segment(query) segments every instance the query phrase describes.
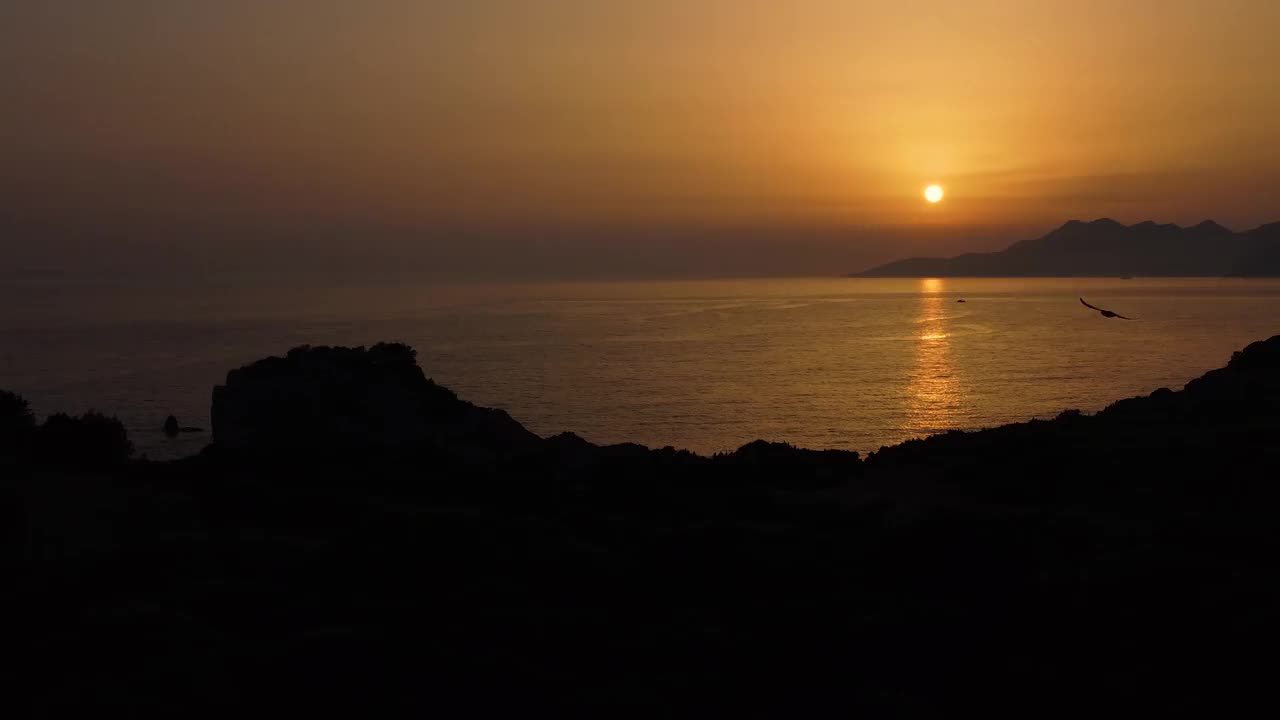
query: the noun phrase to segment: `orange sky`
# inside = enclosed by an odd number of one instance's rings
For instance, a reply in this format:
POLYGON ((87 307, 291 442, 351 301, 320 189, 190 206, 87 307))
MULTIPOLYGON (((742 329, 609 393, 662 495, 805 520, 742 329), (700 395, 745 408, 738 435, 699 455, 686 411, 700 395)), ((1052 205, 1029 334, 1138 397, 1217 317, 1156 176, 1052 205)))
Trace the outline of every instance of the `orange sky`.
POLYGON ((304 227, 498 227, 518 238, 521 227, 862 227, 849 261, 897 254, 867 228, 890 228, 914 250, 980 229, 1002 242, 1074 217, 1193 222, 1210 216, 1238 229, 1280 218, 1280 42, 1280 3, 1273 0, 1056 1, 654 0, 639 2, 478 0, 435 4, 406 0, 112 0, 21 1, 0 6, 0 140, 3 217, 85 223, 110 235, 191 223, 304 227), (931 208, 920 197, 930 181, 946 186, 947 200, 931 208))

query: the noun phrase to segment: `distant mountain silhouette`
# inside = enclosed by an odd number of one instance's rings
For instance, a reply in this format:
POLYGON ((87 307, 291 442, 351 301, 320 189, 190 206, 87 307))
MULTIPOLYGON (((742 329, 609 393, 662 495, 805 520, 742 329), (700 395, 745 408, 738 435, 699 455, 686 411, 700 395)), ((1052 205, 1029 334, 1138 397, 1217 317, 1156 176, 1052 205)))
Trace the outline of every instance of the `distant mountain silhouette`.
POLYGON ((1261 226, 1245 234, 1244 249, 1231 270, 1231 275, 1249 277, 1280 276, 1280 221, 1261 226))
POLYGON ((1280 276, 1280 223, 1274 223, 1238 234, 1209 219, 1189 228, 1149 221, 1127 226, 1108 218, 1086 222, 1074 220, 1039 238, 1020 241, 997 253, 971 253, 949 258, 915 258, 896 261, 849 276, 853 277, 1150 276, 1280 276))

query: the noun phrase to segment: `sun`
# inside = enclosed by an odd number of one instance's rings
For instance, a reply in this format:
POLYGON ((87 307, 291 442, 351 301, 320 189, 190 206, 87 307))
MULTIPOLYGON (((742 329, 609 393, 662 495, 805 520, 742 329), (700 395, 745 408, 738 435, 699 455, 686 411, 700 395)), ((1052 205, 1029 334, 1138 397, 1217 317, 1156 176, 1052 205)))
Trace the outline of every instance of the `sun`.
POLYGON ((944 191, 942 187, 938 185, 930 185, 925 189, 924 194, 927 201, 931 203, 938 203, 944 198, 944 191))

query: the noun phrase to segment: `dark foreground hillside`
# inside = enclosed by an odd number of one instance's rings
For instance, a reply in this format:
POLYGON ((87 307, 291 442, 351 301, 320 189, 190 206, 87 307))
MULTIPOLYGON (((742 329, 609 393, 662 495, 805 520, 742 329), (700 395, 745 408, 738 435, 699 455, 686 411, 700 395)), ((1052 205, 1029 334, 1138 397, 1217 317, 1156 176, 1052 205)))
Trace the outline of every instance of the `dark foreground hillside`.
POLYGON ((1273 703, 1280 538, 1280 335, 1236 354, 1228 366, 1175 391, 1119 402, 1105 411, 910 442, 863 459, 852 453, 807 451, 761 442, 717 458, 633 446, 595 447, 572 435, 539 439, 502 412, 473 406, 425 378, 405 346, 301 349, 233 372, 213 396, 214 444, 201 456, 167 464, 129 460, 128 440, 108 418, 58 416, 37 427, 17 397, 0 394, 0 447, 7 574, 13 579, 10 649, 19 671, 5 701, 8 716, 299 716, 340 713, 361 717, 522 715, 671 716, 955 715, 962 709, 1035 717, 1089 714, 1208 715, 1273 703))

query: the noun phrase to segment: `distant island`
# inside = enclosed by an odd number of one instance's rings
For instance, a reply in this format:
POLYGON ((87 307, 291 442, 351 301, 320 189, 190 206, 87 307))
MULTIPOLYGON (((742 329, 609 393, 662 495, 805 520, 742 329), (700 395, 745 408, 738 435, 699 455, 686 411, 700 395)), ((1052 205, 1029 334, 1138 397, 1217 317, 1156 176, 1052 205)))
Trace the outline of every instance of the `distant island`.
POLYGON ((1149 221, 1127 226, 1107 217, 1089 222, 1072 220, 1042 237, 1017 242, 1001 252, 971 253, 949 258, 909 258, 882 265, 848 277, 1062 277, 1076 276, 1129 277, 1135 276, 1180 277, 1211 276, 1280 277, 1280 221, 1237 233, 1209 219, 1189 228, 1149 221))

